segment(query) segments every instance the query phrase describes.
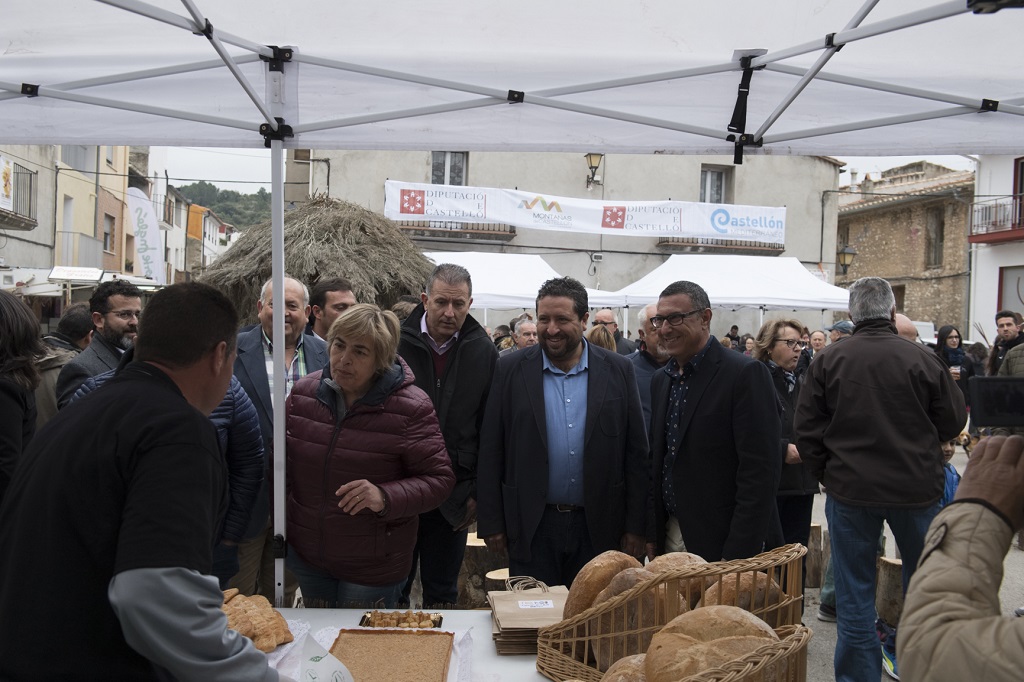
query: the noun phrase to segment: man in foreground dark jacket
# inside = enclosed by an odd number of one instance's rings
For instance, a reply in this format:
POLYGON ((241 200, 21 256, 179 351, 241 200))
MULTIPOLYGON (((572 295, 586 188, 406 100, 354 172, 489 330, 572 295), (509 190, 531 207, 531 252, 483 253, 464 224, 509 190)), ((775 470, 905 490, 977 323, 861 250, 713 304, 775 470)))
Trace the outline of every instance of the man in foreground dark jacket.
POLYGON ((850 288, 850 315, 856 325, 853 336, 823 350, 809 366, 797 405, 795 424, 797 448, 809 470, 827 488, 826 513, 830 530, 838 609, 838 636, 834 660, 837 681, 877 682, 883 657, 875 631, 875 555, 883 521, 890 525, 902 555, 904 590, 917 565, 928 525, 936 514, 944 488, 943 458, 939 444, 957 436, 967 421, 963 395, 946 367, 932 351, 897 335, 894 320, 896 309, 892 288, 884 279, 870 277, 857 280, 850 288))
POLYGON ((415 374, 415 385, 427 393, 433 403, 456 477, 455 489, 440 508, 420 515, 417 546, 408 583, 402 594, 406 604, 419 560, 424 608, 451 606, 458 600, 457 582, 465 550, 469 527, 476 519, 476 477, 480 431, 488 392, 498 353, 483 327, 468 313, 472 303, 472 284, 469 272, 462 266, 441 263, 430 275, 419 305, 403 323, 398 352, 415 374))

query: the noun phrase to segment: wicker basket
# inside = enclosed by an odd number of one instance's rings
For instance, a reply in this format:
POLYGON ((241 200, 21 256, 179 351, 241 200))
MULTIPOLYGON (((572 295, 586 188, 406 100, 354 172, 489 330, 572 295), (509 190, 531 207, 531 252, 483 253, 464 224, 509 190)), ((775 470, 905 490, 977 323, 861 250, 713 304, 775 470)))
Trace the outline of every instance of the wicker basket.
POLYGON ((749 679, 765 679, 762 671, 770 662, 786 660, 788 664, 772 667, 780 682, 804 682, 806 670, 806 645, 811 632, 800 625, 802 594, 802 560, 807 548, 793 543, 748 559, 693 565, 679 570, 663 573, 573 617, 539 630, 537 670, 552 680, 578 679, 587 682, 598 682, 611 663, 624 656, 646 652, 653 635, 680 613, 710 603, 740 606, 760 617, 773 627, 783 640, 767 646, 722 668, 690 678, 704 682, 749 679), (708 674, 728 675, 708 678, 708 674))

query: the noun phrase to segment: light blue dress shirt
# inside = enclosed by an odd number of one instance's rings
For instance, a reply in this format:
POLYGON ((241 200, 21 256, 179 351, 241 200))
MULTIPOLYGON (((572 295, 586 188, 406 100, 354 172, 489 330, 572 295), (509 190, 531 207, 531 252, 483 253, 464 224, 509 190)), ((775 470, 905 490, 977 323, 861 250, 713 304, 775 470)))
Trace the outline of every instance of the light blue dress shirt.
POLYGON ((568 372, 564 372, 553 364, 543 352, 543 384, 548 452, 548 504, 564 504, 583 505, 583 460, 587 411, 589 350, 586 341, 582 340, 583 352, 577 365, 568 372))

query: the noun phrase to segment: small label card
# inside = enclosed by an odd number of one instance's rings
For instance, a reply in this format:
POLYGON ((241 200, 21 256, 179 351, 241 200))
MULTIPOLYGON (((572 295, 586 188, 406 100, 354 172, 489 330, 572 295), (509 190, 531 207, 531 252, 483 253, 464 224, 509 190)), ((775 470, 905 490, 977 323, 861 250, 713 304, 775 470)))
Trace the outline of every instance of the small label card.
POLYGON ((518 604, 520 609, 549 609, 554 608, 554 604, 552 600, 530 600, 526 601, 519 601, 518 604))

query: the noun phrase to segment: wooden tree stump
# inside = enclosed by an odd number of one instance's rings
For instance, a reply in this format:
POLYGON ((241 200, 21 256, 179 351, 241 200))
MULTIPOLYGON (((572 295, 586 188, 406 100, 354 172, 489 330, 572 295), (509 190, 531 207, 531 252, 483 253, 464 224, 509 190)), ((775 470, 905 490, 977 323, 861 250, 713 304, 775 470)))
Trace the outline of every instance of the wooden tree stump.
POLYGON ((509 576, 509 568, 502 568, 489 571, 485 577, 485 592, 498 591, 506 591, 506 581, 509 576))
POLYGON ((464 609, 487 608, 486 592, 487 594, 486 577, 487 573, 496 569, 507 568, 508 564, 507 552, 499 554, 489 550, 482 539, 478 538, 475 532, 470 532, 468 536, 466 550, 458 581, 458 597, 457 608, 464 609))
POLYGON ((897 626, 901 615, 904 599, 902 577, 902 561, 898 559, 893 559, 883 556, 878 559, 877 567, 876 596, 876 608, 878 615, 893 627, 897 626))
POLYGON ((820 588, 823 580, 824 565, 824 560, 822 544, 822 530, 821 525, 816 523, 811 525, 805 564, 805 586, 811 588, 820 588))

